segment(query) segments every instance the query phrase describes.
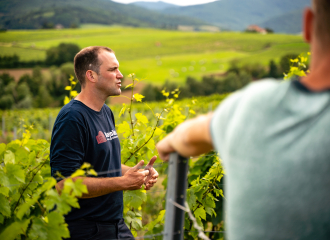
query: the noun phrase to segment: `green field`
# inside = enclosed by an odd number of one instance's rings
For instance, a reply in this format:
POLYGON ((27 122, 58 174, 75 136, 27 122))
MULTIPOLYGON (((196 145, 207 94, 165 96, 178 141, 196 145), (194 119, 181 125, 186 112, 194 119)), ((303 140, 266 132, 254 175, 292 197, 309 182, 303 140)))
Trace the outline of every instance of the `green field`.
POLYGON ((45 59, 47 49, 62 42, 78 44, 81 48, 93 45, 100 45, 107 46, 115 50, 117 57, 120 62, 120 69, 125 74, 135 72, 138 78, 145 78, 147 82, 162 83, 167 79, 178 82, 183 83, 187 76, 199 77, 203 75, 225 71, 232 60, 237 59, 244 63, 253 63, 257 62, 267 65, 270 59, 278 60, 283 55, 289 53, 300 53, 309 51, 308 45, 304 43, 301 36, 272 34, 265 35, 233 32, 214 33, 202 32, 184 32, 153 29, 130 28, 117 26, 109 27, 98 25, 87 25, 83 28, 79 29, 47 30, 29 30, 11 31, 0 33, 0 55, 7 55, 18 54, 22 60, 41 60, 45 59))

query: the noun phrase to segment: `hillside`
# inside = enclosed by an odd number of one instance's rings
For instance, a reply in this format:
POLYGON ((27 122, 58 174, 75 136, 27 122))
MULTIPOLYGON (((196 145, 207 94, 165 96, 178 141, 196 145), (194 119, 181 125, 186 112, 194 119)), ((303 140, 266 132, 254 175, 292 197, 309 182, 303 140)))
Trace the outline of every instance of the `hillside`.
POLYGON ((268 0, 222 0, 206 4, 183 7, 175 8, 168 8, 161 11, 162 13, 185 16, 196 17, 207 22, 221 27, 225 29, 236 30, 244 30, 248 25, 263 22, 286 13, 289 13, 295 10, 301 9, 305 6, 310 5, 310 0, 268 0))
POLYGON ((174 8, 179 7, 179 6, 172 4, 160 1, 156 2, 149 2, 142 1, 138 2, 134 2, 130 4, 145 8, 146 9, 159 11, 162 10, 169 8, 174 8))
POLYGON ((175 28, 178 25, 197 25, 206 24, 202 21, 185 16, 170 16, 146 9, 133 5, 127 5, 114 2, 107 0, 96 0, 92 1, 86 0, 31 0, 27 1, 21 0, 0 0, 0 28, 13 29, 27 29, 50 28, 57 24, 61 24, 65 27, 76 27, 81 23, 115 24, 139 27, 175 28))
POLYGON ((260 26, 270 28, 274 30, 275 32, 288 33, 301 33, 302 31, 302 23, 303 9, 299 9, 301 10, 297 10, 274 17, 263 22, 259 24, 260 26))
POLYGON ((183 83, 188 76, 199 78, 204 75, 221 73, 226 70, 234 59, 242 63, 252 64, 257 63, 267 66, 272 58, 277 62, 284 55, 290 53, 300 54, 308 51, 309 47, 303 41, 302 37, 297 35, 271 34, 264 35, 247 33, 227 32, 210 33, 206 32, 184 32, 145 28, 131 28, 117 27, 81 29, 43 30, 25 30, 0 32, 0 55, 10 55, 17 54, 22 61, 37 60, 44 60, 46 56, 46 50, 63 42, 76 44, 81 48, 94 45, 108 46, 114 50, 119 61, 121 72, 125 75, 134 72, 138 78, 145 78, 147 82, 158 84, 164 83, 166 79, 178 83, 183 83))

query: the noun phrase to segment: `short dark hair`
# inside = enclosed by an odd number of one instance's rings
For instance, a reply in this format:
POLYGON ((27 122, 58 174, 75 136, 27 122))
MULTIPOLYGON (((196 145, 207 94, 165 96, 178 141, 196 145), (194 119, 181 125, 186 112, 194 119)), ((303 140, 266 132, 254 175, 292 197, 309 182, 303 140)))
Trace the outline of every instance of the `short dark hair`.
POLYGON ((107 51, 111 53, 115 52, 111 49, 107 47, 99 46, 91 46, 83 49, 79 52, 78 52, 74 58, 74 70, 77 78, 81 85, 81 87, 85 87, 85 77, 87 70, 91 70, 95 72, 99 75, 99 69, 102 62, 100 62, 98 58, 98 54, 103 50, 103 51, 107 51))
POLYGON ((330 1, 328 0, 314 0, 314 4, 315 22, 315 32, 317 36, 320 40, 322 44, 326 44, 329 45, 330 41, 330 1))

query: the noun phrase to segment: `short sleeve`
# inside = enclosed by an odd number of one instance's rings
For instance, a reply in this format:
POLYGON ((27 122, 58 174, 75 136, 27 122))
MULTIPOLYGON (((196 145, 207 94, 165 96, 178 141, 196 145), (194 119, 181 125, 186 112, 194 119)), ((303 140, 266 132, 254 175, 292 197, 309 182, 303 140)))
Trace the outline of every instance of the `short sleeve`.
POLYGON ((50 156, 51 174, 56 177, 56 172, 60 172, 64 177, 69 176, 78 169, 82 165, 85 154, 85 146, 84 142, 86 138, 85 130, 83 126, 75 121, 70 120, 66 121, 62 121, 57 123, 54 127, 51 145, 50 150, 50 156))
POLYGON ((211 120, 210 129, 213 145, 214 147, 219 153, 221 155, 222 150, 225 146, 226 142, 225 140, 228 127, 237 108, 242 95, 242 91, 238 91, 231 95, 221 103, 220 104, 215 111, 211 120))

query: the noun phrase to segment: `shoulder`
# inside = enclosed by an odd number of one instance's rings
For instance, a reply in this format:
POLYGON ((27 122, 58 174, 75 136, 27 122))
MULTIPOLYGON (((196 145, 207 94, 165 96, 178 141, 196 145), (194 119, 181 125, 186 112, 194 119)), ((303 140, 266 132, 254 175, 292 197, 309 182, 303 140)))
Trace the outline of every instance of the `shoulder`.
POLYGON ((84 120, 86 116, 86 110, 78 101, 72 100, 69 103, 64 106, 63 106, 58 115, 57 118, 56 122, 67 121, 69 121, 80 122, 84 120))

